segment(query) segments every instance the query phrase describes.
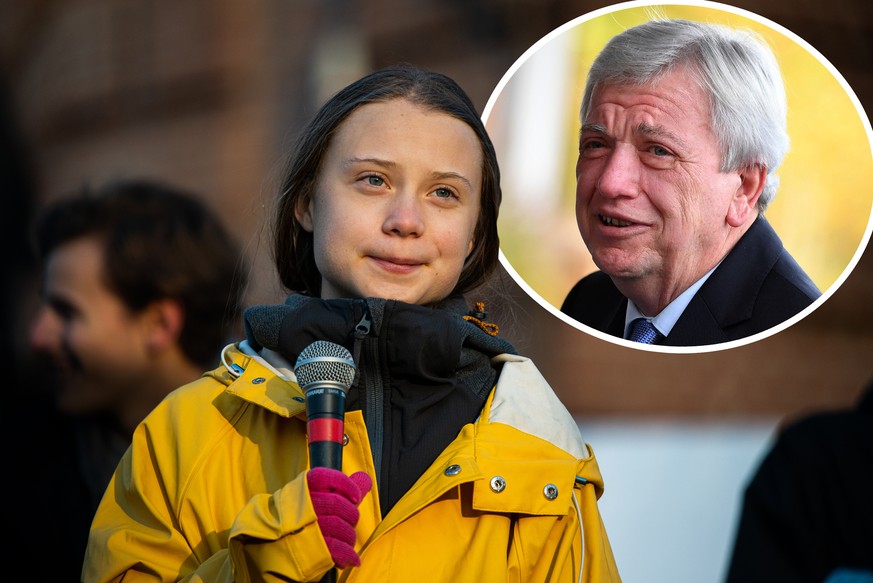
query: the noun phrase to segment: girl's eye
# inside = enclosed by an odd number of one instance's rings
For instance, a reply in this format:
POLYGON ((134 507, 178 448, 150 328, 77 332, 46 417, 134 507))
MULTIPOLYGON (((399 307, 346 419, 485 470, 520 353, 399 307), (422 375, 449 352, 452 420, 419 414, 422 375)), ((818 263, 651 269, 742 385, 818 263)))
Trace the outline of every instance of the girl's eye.
POLYGON ((446 188, 438 188, 433 192, 438 198, 447 199, 451 198, 455 195, 450 189, 446 188))
POLYGON ((372 175, 366 177, 367 183, 372 186, 380 187, 384 185, 384 179, 379 176, 372 175))

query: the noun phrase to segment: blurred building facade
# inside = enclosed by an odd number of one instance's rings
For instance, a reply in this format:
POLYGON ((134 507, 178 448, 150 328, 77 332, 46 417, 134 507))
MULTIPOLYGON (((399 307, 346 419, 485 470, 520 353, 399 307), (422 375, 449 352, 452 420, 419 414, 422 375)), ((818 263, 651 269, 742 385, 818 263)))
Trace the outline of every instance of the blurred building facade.
MULTIPOLYGON (((27 256, 24 227, 32 209, 87 184, 134 176, 163 179, 203 195, 242 241, 254 265, 250 302, 273 302, 283 298, 271 266, 267 222, 284 156, 300 126, 329 94, 373 69, 403 61, 446 73, 466 89, 481 111, 504 73, 538 39, 570 20, 610 4, 601 0, 251 0, 189 0, 157 3, 146 0, 4 0, 0 26, 0 86, 6 107, 2 185, 7 229, 14 237, 11 286, 4 291, 4 325, 11 329, 3 348, 23 359, 25 330, 38 294, 36 275, 27 256)), ((673 450, 691 464, 731 459, 712 461, 726 439, 735 441, 745 419, 783 422, 807 411, 851 406, 873 373, 873 252, 867 251, 843 285, 821 308, 791 328, 767 339, 729 351, 668 355, 632 350, 593 338, 557 320, 532 300, 503 272, 495 280, 493 289, 513 299, 511 307, 491 311, 506 335, 539 365, 571 411, 583 420, 619 418, 709 425, 737 421, 728 436, 685 429, 669 437, 677 443, 713 443, 700 451, 673 450)), ((873 4, 866 0, 831 0, 824 9, 818 0, 733 0, 733 5, 753 11, 786 27, 816 47, 845 76, 869 114, 873 109, 873 4)), ((632 520, 623 532, 617 508, 653 508, 633 476, 609 491, 606 524, 616 524, 614 544, 620 568, 634 558, 648 568, 639 548, 667 554, 649 535, 637 545, 631 538, 647 532, 632 520)), ((607 447, 595 446, 607 479, 621 480, 622 470, 608 467, 624 455, 629 465, 644 466, 643 460, 624 454, 644 447, 643 438, 658 445, 657 430, 630 435, 625 425, 593 428, 607 447)), ((725 493, 712 489, 699 503, 719 505, 725 493)), ((723 558, 729 533, 718 523, 720 552, 723 558)), ((677 489, 690 513, 706 514, 688 502, 693 496, 677 489)), ((701 580, 699 572, 677 577, 668 580, 701 580)), ((753 462, 744 454, 742 471, 748 473, 753 462)), ((729 492, 735 505, 740 478, 729 492)), ((760 443, 740 447, 753 452, 760 443)))
MULTIPOLYGON (((284 155, 300 125, 331 92, 372 69, 403 61, 440 71, 458 80, 481 110, 503 74, 526 49, 548 32, 576 17, 608 5, 602 1, 532 0, 360 0, 263 0, 243 3, 221 0, 156 3, 143 0, 4 0, 4 18, 0 27, 0 62, 23 159, 29 165, 34 205, 65 195, 82 185, 135 174, 165 179, 207 196, 256 260, 252 301, 270 301, 280 296, 269 262, 268 236, 264 228, 284 155)), ((871 372, 873 261, 866 256, 840 290, 815 314, 775 337, 725 353, 668 356, 639 353, 593 339, 545 314, 505 276, 502 287, 519 301, 511 333, 518 346, 541 362, 561 395, 575 412, 651 415, 793 414, 808 408, 840 406, 851 401, 871 372), (632 390, 614 371, 630 369, 648 371, 632 390)), ((873 98, 873 7, 864 0, 836 0, 825 12, 813 0, 759 2, 740 0, 733 3, 774 20, 806 39, 836 65, 865 105, 873 98)))
MULTIPOLYGON (((361 0, 297 0, 149 2, 145 0, 76 0, 62 3, 43 0, 6 0, 0 32, 0 62, 23 154, 30 167, 35 205, 66 194, 82 185, 129 175, 144 175, 172 181, 207 196, 257 259, 252 301, 270 301, 279 296, 269 262, 265 225, 282 159, 300 125, 330 93, 369 70, 404 60, 446 73, 459 81, 481 110, 503 74, 528 47, 557 26, 609 3, 600 1, 534 0, 361 0)), ((505 288, 519 299, 514 341, 541 363, 572 410, 601 414, 791 414, 807 408, 838 406, 850 402, 870 373, 872 262, 866 255, 843 287, 816 313, 777 337, 724 353, 667 356, 638 353, 594 339, 551 318, 504 277, 505 288), (645 378, 630 390, 615 370, 646 369, 645 378)), ((761 2, 738 0, 733 4, 774 20, 808 41, 836 65, 865 105, 873 100, 873 8, 866 0, 836 0, 824 11, 812 0, 761 2)))

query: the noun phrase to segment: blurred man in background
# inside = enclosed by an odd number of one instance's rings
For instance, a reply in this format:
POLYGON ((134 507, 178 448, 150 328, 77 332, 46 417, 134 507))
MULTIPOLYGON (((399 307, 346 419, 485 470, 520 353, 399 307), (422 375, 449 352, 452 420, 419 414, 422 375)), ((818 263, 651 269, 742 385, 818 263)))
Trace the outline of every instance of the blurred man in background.
MULTIPOLYGON (((31 502, 11 509, 16 534, 11 556, 28 564, 38 564, 46 580, 78 580, 91 519, 116 465, 129 444, 135 427, 168 392, 199 377, 202 371, 216 366, 215 356, 237 325, 246 279, 239 271, 240 249, 215 215, 193 195, 162 184, 143 181, 123 181, 59 200, 38 215, 34 230, 37 254, 43 265, 43 302, 31 327, 30 345, 45 374, 41 376, 55 402, 38 404, 39 411, 4 410, 6 442, 19 444, 13 455, 14 477, 23 497, 31 502)), ((40 387, 18 387, 35 393, 40 387)))
POLYGON ((873 583, 873 413, 873 382, 863 392, 856 407, 852 409, 812 414, 790 424, 782 430, 747 487, 726 583, 873 583))

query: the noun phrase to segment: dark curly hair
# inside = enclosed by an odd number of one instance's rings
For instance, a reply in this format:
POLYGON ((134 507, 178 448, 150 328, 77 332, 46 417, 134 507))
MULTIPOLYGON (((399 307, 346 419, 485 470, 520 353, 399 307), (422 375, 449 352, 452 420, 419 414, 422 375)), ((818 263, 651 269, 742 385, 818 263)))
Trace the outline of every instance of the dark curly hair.
POLYGON ((44 262, 55 249, 73 240, 93 235, 102 242, 104 250, 103 276, 105 283, 132 312, 140 312, 154 301, 166 298, 176 299, 184 309, 185 323, 179 339, 180 346, 188 358, 204 367, 213 366, 218 352, 226 340, 239 314, 247 280, 241 269, 241 251, 217 217, 194 195, 163 184, 142 180, 124 180, 108 184, 97 190, 86 187, 75 195, 62 198, 42 211, 35 222, 33 235, 38 257, 44 262))

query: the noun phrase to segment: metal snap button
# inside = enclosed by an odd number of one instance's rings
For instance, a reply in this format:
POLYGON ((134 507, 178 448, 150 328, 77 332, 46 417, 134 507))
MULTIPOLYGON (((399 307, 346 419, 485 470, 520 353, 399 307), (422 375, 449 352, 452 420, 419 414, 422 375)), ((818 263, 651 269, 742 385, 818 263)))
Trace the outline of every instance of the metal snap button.
POLYGON ((498 493, 503 491, 506 486, 506 482, 504 478, 500 476, 493 476, 490 481, 490 486, 493 492, 498 493))
POLYGON ((553 500, 557 498, 558 494, 558 489, 555 485, 550 483, 545 486, 543 492, 545 497, 549 500, 553 500))
POLYGON ((266 379, 262 377, 257 377, 253 379, 252 378, 252 383, 255 384, 259 384, 264 383, 266 379))
POLYGON ((461 466, 456 464, 452 464, 446 468, 444 472, 446 476, 453 476, 459 474, 461 471, 461 466))
POLYGON ((294 396, 293 399, 295 401, 299 402, 303 402, 306 400, 302 397, 298 396, 294 396))
POLYGON ((344 447, 345 446, 348 445, 349 441, 349 437, 348 434, 344 434, 342 443, 344 447))

